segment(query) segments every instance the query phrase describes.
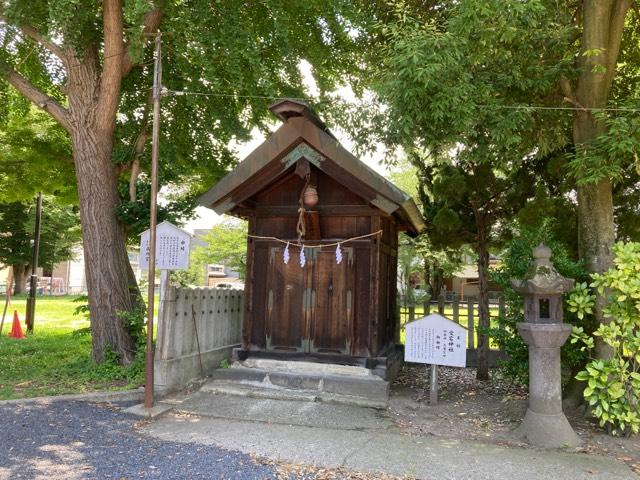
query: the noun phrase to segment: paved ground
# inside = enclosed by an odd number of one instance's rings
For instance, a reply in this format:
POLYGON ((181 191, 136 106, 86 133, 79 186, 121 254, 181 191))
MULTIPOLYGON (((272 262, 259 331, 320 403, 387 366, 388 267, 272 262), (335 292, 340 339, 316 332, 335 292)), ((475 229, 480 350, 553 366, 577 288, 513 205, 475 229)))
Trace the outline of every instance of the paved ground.
POLYGON ((68 479, 162 479, 251 479, 274 478, 273 470, 255 464, 245 454, 229 451, 209 445, 182 443, 139 435, 133 426, 140 419, 121 413, 118 409, 82 402, 56 401, 52 402, 0 405, 0 479, 45 479, 49 480, 68 479))
POLYGON ((626 465, 608 457, 552 451, 506 447, 488 443, 448 440, 431 436, 412 436, 400 434, 386 411, 321 403, 243 398, 199 392, 185 398, 175 398, 172 404, 177 411, 153 422, 143 422, 122 412, 118 407, 64 400, 22 404, 10 403, 0 405, 0 479, 181 479, 252 479, 275 478, 274 471, 267 467, 256 465, 247 454, 253 454, 289 462, 303 462, 326 467, 343 467, 358 471, 378 471, 430 480, 455 479, 581 480, 637 479, 626 465))
POLYGON ((406 475, 431 480, 451 479, 532 480, 575 480, 638 479, 625 464, 608 457, 528 448, 515 448, 486 443, 445 439, 432 436, 410 436, 401 434, 383 411, 359 407, 304 402, 247 398, 199 392, 185 399, 177 399, 173 404, 178 413, 168 415, 142 429, 146 434, 161 439, 197 443, 203 445, 221 445, 231 449, 290 462, 304 462, 332 468, 343 467, 358 471, 380 471, 395 475, 406 475))

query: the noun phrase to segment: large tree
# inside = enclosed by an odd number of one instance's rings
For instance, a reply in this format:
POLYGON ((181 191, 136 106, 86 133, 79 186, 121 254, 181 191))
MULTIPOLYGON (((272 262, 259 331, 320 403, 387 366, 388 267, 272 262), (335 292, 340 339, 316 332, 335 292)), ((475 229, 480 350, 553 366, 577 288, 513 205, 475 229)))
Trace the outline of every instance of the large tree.
MULTIPOLYGON (((601 272, 611 266, 611 250, 615 237, 614 211, 612 186, 631 165, 639 151, 637 137, 617 138, 611 135, 611 125, 620 126, 631 113, 620 110, 604 111, 608 107, 625 107, 624 101, 632 98, 637 102, 638 55, 640 22, 632 0, 586 0, 573 2, 500 0, 469 0, 462 2, 415 2, 403 0, 376 6, 381 27, 370 37, 377 47, 368 49, 371 75, 364 80, 389 107, 377 118, 368 116, 366 126, 387 144, 413 147, 417 144, 436 154, 471 147, 479 141, 493 151, 489 161, 502 163, 502 151, 511 157, 542 159, 556 152, 565 151, 572 167, 565 173, 567 182, 574 188, 578 206, 580 253, 590 270, 601 272)), ((596 314, 600 322, 606 321, 598 307, 596 314)))
POLYGON ((163 27, 165 52, 164 84, 171 90, 198 92, 209 96, 169 96, 164 102, 163 181, 200 185, 215 180, 234 159, 226 144, 233 138, 246 138, 253 125, 264 126, 267 101, 275 96, 303 94, 299 64, 302 59, 310 61, 321 88, 330 88, 339 73, 354 66, 342 55, 355 40, 349 31, 346 2, 300 1, 229 2, 128 0, 76 0, 0 0, 0 77, 36 105, 51 115, 67 132, 71 140, 83 234, 94 360, 102 360, 106 347, 114 350, 124 362, 132 360, 135 345, 116 312, 133 310, 141 300, 125 247, 126 230, 115 212, 122 202, 117 183, 128 174, 129 201, 137 201, 136 184, 148 158, 149 118, 150 50, 147 46, 151 34, 163 27))
MULTIPOLYGON (((595 143, 608 133, 607 123, 600 110, 609 107, 616 76, 625 26, 629 37, 635 29, 634 42, 628 42, 625 55, 637 58, 639 47, 637 34, 640 17, 637 13, 631 19, 633 0, 584 0, 578 3, 575 18, 577 26, 581 29, 581 39, 576 50, 576 74, 571 78, 561 78, 560 85, 566 99, 577 108, 574 115, 572 137, 576 152, 576 162, 581 163, 594 157, 599 164, 595 168, 603 173, 587 178, 579 178, 577 187, 578 209, 578 229, 580 256, 585 259, 587 270, 591 272, 603 273, 613 266, 613 247, 616 237, 614 218, 613 185, 615 179, 603 167, 609 163, 608 156, 591 155, 595 143)), ((602 310, 606 298, 598 294, 595 312, 597 320, 601 323, 608 321, 602 310)), ((596 344, 596 354, 602 358, 609 356, 609 349, 603 341, 596 344)), ((628 154, 628 160, 632 160, 632 156, 628 154)))

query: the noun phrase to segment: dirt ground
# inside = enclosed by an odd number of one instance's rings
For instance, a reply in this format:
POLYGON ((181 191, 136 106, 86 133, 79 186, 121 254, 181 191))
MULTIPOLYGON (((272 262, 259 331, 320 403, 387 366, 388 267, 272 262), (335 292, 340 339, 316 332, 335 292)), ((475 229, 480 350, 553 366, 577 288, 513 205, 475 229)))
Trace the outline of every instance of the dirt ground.
MULTIPOLYGON (((524 415, 527 405, 527 389, 500 378, 495 372, 491 381, 482 382, 475 379, 475 369, 439 367, 439 401, 437 405, 429 405, 429 367, 422 365, 405 365, 391 388, 390 411, 397 425, 407 434, 427 436, 431 435, 454 438, 463 438, 519 447, 527 445, 512 434, 524 415)), ((640 476, 640 437, 630 438, 612 437, 599 428, 594 419, 586 416, 583 411, 565 411, 570 422, 584 443, 571 451, 608 455, 625 462, 640 476)))

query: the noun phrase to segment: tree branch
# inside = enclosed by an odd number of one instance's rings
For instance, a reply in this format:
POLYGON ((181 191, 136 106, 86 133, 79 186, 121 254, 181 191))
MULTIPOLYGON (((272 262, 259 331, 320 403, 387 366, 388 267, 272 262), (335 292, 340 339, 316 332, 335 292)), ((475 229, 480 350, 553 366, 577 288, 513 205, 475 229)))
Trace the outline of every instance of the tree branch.
POLYGON ((70 130, 69 115, 68 110, 66 109, 56 101, 41 91, 25 78, 7 65, 0 62, 0 76, 3 78, 24 96, 33 103, 48 113, 62 126, 68 131, 70 130))
POLYGON ((617 0, 614 5, 611 13, 609 29, 609 36, 606 54, 606 70, 607 90, 611 85, 615 74, 618 56, 625 24, 625 18, 632 4, 632 0, 617 0))
POLYGON ((24 36, 29 38, 45 48, 55 55, 66 65, 68 59, 64 49, 59 45, 39 33, 37 29, 31 25, 27 24, 17 25, 11 23, 5 16, 0 13, 0 20, 8 25, 12 25, 20 30, 20 31, 24 36))
MULTIPOLYGON (((144 21, 144 26, 143 30, 144 34, 149 34, 157 31, 164 16, 164 12, 162 8, 156 7, 145 14, 144 21)), ((122 62, 122 75, 123 77, 127 76, 135 65, 131 59, 127 48, 127 51, 123 57, 122 62)), ((147 40, 145 36, 145 45, 147 40)))
POLYGON ((97 110, 100 114, 99 122, 103 123, 102 128, 107 129, 112 129, 119 101, 122 75, 122 58, 124 53, 123 34, 123 13, 122 0, 103 0, 104 59, 102 71, 100 78, 99 97, 97 110))
POLYGON ((562 76, 559 81, 559 85, 562 93, 568 101, 575 102, 576 100, 575 93, 569 79, 564 76, 562 76))

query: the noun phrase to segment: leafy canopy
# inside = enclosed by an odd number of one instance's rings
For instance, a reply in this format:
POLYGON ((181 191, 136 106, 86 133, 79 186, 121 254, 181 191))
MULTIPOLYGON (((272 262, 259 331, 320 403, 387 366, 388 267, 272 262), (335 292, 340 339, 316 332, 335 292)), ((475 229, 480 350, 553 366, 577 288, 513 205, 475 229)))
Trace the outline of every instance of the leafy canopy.
MULTIPOLYGON (((77 211, 72 207, 58 205, 52 197, 44 197, 41 224, 41 238, 39 256, 39 265, 48 268, 52 268, 54 264, 72 258, 72 248, 80 242, 81 235, 77 211)), ((32 260, 32 244, 35 222, 35 205, 18 202, 6 204, 0 204, 0 263, 7 265, 30 265, 32 260)))

